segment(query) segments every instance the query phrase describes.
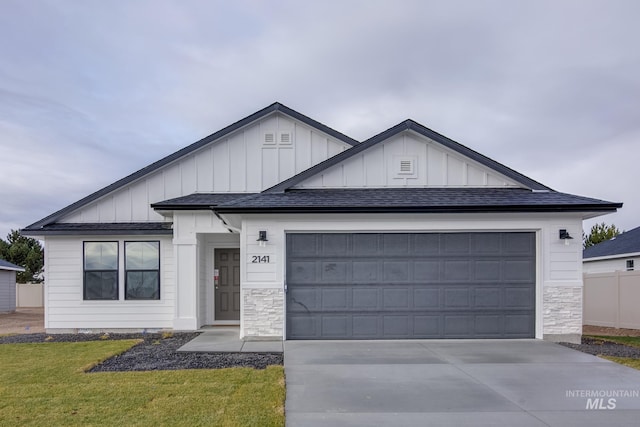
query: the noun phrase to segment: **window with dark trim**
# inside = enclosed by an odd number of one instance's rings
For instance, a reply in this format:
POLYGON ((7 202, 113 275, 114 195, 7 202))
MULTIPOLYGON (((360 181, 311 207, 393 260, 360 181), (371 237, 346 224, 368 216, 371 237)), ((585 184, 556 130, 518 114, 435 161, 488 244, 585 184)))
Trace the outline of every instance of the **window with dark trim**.
POLYGON ((83 247, 83 254, 84 260, 83 267, 84 271, 83 284, 83 296, 84 300, 118 300, 118 242, 84 242, 83 247))
POLYGON ((130 241, 124 243, 125 247, 125 299, 130 300, 160 300, 160 241, 130 241))
POLYGON ((634 269, 634 260, 626 260, 626 270, 629 271, 633 271, 634 269))

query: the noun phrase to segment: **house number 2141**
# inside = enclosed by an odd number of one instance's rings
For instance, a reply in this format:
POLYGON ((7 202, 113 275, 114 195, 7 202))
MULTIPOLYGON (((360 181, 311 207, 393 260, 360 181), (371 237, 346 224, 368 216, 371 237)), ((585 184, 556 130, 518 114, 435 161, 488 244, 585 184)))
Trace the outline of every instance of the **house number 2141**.
POLYGON ((270 258, 268 255, 264 255, 262 256, 252 256, 251 258, 251 262, 254 263, 268 263, 270 262, 270 258))

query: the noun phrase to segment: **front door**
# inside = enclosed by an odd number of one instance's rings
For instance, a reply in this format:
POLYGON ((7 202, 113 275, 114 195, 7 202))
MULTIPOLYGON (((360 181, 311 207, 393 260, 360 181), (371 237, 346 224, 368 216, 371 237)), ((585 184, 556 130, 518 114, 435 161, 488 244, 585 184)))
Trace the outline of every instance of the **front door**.
POLYGON ((214 293, 215 307, 215 320, 240 320, 240 249, 215 249, 214 262, 214 268, 217 270, 218 274, 214 284, 215 289, 214 293))

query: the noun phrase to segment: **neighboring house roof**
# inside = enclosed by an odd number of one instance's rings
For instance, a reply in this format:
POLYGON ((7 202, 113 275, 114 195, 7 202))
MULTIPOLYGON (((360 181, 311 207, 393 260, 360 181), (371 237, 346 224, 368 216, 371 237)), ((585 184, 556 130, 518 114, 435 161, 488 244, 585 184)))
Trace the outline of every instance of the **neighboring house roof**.
POLYGON ((577 212, 592 211, 614 211, 622 204, 556 192, 534 192, 528 189, 508 188, 367 188, 363 189, 295 189, 282 193, 272 193, 266 192, 242 198, 211 208, 222 213, 250 213, 352 212, 363 213, 372 212, 538 212, 571 211, 577 212))
POLYGON ((640 227, 638 227, 621 234, 613 239, 599 243, 588 248, 583 251, 583 260, 586 261, 593 258, 614 258, 630 254, 640 254, 640 227))
POLYGON ((26 270, 25 269, 21 267, 4 260, 0 259, 0 270, 4 270, 15 271, 23 272, 26 270))
POLYGON ((550 191, 552 190, 548 187, 511 169, 506 166, 444 136, 412 120, 407 120, 383 132, 308 169, 264 191, 267 192, 281 192, 291 188, 308 178, 380 143, 387 140, 404 131, 413 131, 441 144, 446 147, 496 171, 533 190, 550 191))
POLYGON ((267 107, 236 122, 166 157, 120 180, 32 224, 22 230, 27 233, 38 230, 43 226, 53 223, 65 215, 70 213, 107 194, 159 169, 164 166, 195 151, 212 142, 219 139, 272 113, 279 112, 302 122, 351 146, 358 145, 357 141, 327 126, 304 115, 280 103, 276 102, 267 107))

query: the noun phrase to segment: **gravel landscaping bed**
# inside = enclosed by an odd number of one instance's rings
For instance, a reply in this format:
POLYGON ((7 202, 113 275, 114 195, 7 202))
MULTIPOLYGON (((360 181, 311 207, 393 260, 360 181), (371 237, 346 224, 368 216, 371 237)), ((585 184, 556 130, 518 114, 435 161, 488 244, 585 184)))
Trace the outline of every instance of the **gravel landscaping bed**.
POLYGON ((270 365, 283 365, 283 357, 282 353, 177 353, 177 349, 200 334, 196 333, 175 333, 170 335, 154 334, 28 334, 0 337, 0 344, 24 343, 61 342, 72 342, 132 339, 142 339, 143 341, 122 354, 111 358, 92 368, 89 372, 139 371, 162 370, 197 369, 215 369, 233 367, 249 367, 259 369, 263 369, 270 365))
POLYGON ((605 341, 601 339, 586 337, 582 337, 582 344, 560 343, 560 344, 570 348, 578 350, 588 354, 609 356, 631 358, 640 358, 640 348, 605 341))

